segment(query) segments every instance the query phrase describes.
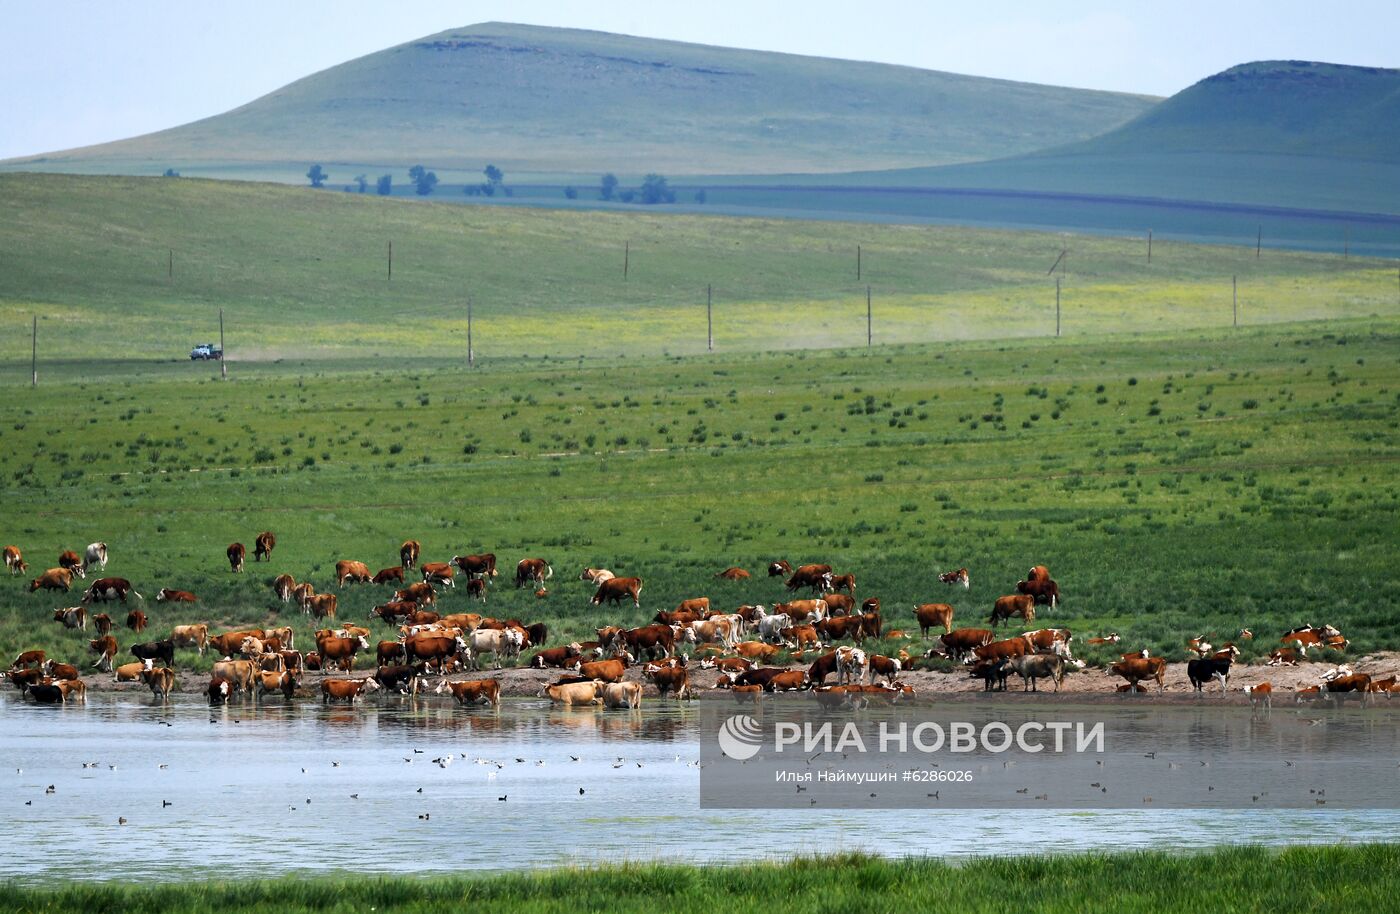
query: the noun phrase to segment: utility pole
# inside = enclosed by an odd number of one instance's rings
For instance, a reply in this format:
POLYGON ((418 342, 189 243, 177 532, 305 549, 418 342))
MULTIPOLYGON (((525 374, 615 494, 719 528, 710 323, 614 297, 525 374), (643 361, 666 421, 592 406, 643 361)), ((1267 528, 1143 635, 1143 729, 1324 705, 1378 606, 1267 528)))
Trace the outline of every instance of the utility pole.
POLYGON ((173 280, 173 249, 168 249, 168 280, 173 280))
POLYGON ((867 284, 867 348, 873 347, 873 332, 872 315, 871 292, 871 287, 867 284))
POLYGON ((1262 246, 1262 224, 1260 224, 1257 231, 1256 248, 1256 260, 1260 259, 1260 254, 1262 246))
POLYGON ((626 281, 628 277, 630 262, 630 241, 625 241, 624 254, 624 280, 626 281))
POLYGON ((1237 282, 1237 276, 1232 276, 1232 309, 1233 313, 1232 326, 1238 328, 1238 305, 1237 282))
POLYGON ((31 386, 37 388, 37 313, 32 320, 32 342, 31 371, 32 379, 31 386))
POLYGON ((387 280, 392 281, 392 241, 388 241, 387 275, 387 280))
POLYGON ((712 286, 707 283, 707 351, 714 352, 713 336, 712 307, 712 286))
POLYGON ((1057 276, 1056 285, 1056 325, 1055 336, 1058 338, 1061 332, 1061 279, 1057 276))
POLYGON ((1349 226, 1344 226, 1344 261, 1349 259, 1349 226))
POLYGON ((1152 257, 1152 250, 1153 232, 1149 228, 1147 242, 1147 261, 1150 265, 1152 257))
POLYGON ((862 276, 862 248, 859 243, 857 246, 857 280, 859 281, 862 276))
POLYGON ((224 332, 224 322, 223 309, 219 308, 220 355, 221 380, 227 380, 227 353, 225 349, 224 332))
POLYGON ((474 368, 473 320, 473 304, 470 294, 467 299, 467 323, 468 351, 467 355, 469 368, 474 368))

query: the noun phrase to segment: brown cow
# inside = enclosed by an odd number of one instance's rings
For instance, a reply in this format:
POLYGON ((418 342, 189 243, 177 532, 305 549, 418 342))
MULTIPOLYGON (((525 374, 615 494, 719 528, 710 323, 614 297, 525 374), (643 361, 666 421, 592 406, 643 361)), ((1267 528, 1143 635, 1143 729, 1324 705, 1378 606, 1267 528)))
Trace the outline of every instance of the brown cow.
POLYGON ((362 562, 350 560, 338 560, 335 566, 335 574, 338 587, 343 587, 346 582, 363 583, 368 583, 373 579, 367 566, 362 562))
POLYGON ((94 668, 104 670, 108 673, 112 673, 112 659, 116 654, 116 639, 109 634, 88 642, 88 650, 97 655, 97 663, 91 663, 94 668))
POLYGON ((466 590, 467 598, 476 598, 485 603, 487 599, 487 582, 485 578, 473 578, 467 579, 466 590))
POLYGON ((581 655, 581 647, 576 641, 567 645, 538 651, 530 659, 529 666, 533 668, 542 669, 547 667, 560 668, 573 664, 581 655))
POLYGON ((208 643, 208 624, 201 623, 188 625, 177 625, 172 628, 170 639, 178 647, 196 647, 201 655, 205 653, 208 643))
POLYGON ((774 577, 787 576, 792 574, 792 566, 785 560, 779 560, 768 565, 768 577, 774 577))
POLYGON ((622 658, 612 658, 605 660, 587 662, 580 664, 579 673, 581 677, 606 682, 619 682, 623 679, 627 666, 626 660, 622 658))
POLYGON ((45 674, 56 680, 75 680, 81 678, 81 673, 75 665, 48 660, 44 665, 45 674))
POLYGON ((695 622, 699 621, 704 617, 694 612, 686 611, 669 611, 659 610, 654 617, 653 622, 669 625, 675 625, 688 626, 695 622))
POLYGON ((296 582, 292 576, 288 574, 280 574, 272 580, 271 586, 276 596, 285 603, 290 602, 293 590, 296 586, 296 582))
POLYGON ((823 620, 817 623, 815 627, 819 634, 827 641, 833 641, 849 638, 858 643, 863 642, 866 632, 866 628, 863 616, 847 616, 823 620))
POLYGON ((308 605, 308 612, 317 619, 335 618, 337 609, 338 599, 336 594, 319 594, 310 598, 308 605))
POLYGON ((412 601, 422 605, 430 605, 436 601, 436 594, 431 584, 424 582, 415 582, 400 590, 394 591, 393 600, 397 602, 412 601))
POLYGON ((65 569, 80 578, 85 578, 85 571, 81 557, 75 552, 71 550, 65 550, 60 555, 58 559, 58 566, 65 569))
POLYGON ((10 669, 15 670, 26 668, 32 665, 43 666, 46 660, 46 652, 41 649, 36 649, 23 652, 19 654, 11 665, 10 669))
POLYGON ((433 584, 439 584, 455 588, 455 568, 449 563, 423 563, 420 569, 423 581, 433 584))
POLYGON ((1029 595, 1020 594, 999 597, 995 602, 989 622, 995 628, 1001 621, 1010 619, 1018 616, 1028 623, 1034 621, 1035 615, 1035 598, 1029 595))
POLYGON ((369 615, 371 618, 378 617, 384 622, 391 625, 401 618, 406 618, 413 614, 418 608, 418 603, 411 601, 391 601, 371 608, 369 615))
POLYGON ((242 573, 246 554, 246 548, 241 542, 234 542, 227 547, 226 551, 226 555, 231 567, 231 571, 235 573, 242 573))
POLYGON ((62 568, 53 568, 47 570, 39 577, 31 581, 27 590, 32 593, 40 589, 51 590, 60 590, 67 592, 71 589, 73 574, 70 570, 62 568))
POLYGON ((756 641, 745 641, 735 645, 734 651, 742 657, 761 662, 769 661, 776 657, 781 650, 779 646, 756 641))
POLYGON ((401 544, 400 550, 400 555, 401 563, 400 570, 411 569, 415 567, 418 561, 421 550, 421 546, 419 542, 415 540, 407 540, 401 544))
POLYGON ((392 566, 380 570, 372 577, 372 583, 377 584, 383 584, 392 581, 401 584, 404 582, 403 573, 404 569, 399 566, 392 566))
POLYGON ((623 599, 631 597, 635 607, 640 608, 639 595, 643 585, 642 579, 635 577, 621 578, 615 577, 600 584, 595 594, 590 601, 591 605, 602 605, 606 602, 611 603, 620 603, 623 599))
POLYGON ((783 671, 772 677, 763 685, 766 692, 791 691, 802 691, 810 687, 806 672, 800 669, 783 671))
POLYGON ((810 665, 806 674, 810 683, 814 685, 820 685, 824 683, 826 677, 837 672, 837 653, 833 651, 823 655, 810 665))
POLYGON ((945 633, 951 632, 954 613, 954 609, 950 604, 934 603, 918 605, 913 609, 921 630, 921 637, 927 639, 929 635, 929 630, 938 626, 944 627, 945 633))
POLYGON ((196 595, 190 592, 167 588, 163 588, 157 593, 156 602, 178 602, 193 603, 198 601, 196 595))
POLYGON ((829 615, 834 616, 846 615, 854 612, 855 606, 854 598, 847 594, 833 592, 822 595, 821 600, 826 604, 829 615))
POLYGON ((798 567, 788 579, 785 584, 787 590, 792 591, 808 588, 817 593, 832 590, 831 566, 827 564, 809 564, 798 567))
POLYGON ((468 651, 468 645, 460 636, 419 634, 408 638, 403 642, 407 662, 421 660, 441 671, 446 663, 455 662, 455 657, 468 651))
POLYGON ((13 545, 6 545, 3 550, 4 563, 12 575, 20 574, 26 571, 28 567, 27 563, 23 561, 21 550, 13 545))
POLYGON ((1143 680, 1154 679, 1157 683, 1160 691, 1165 690, 1164 679, 1166 667, 1166 659, 1159 657, 1136 657, 1121 660, 1113 664, 1106 673, 1119 676, 1127 680, 1129 684, 1135 687, 1143 680))
POLYGON ((993 630, 987 629, 970 628, 956 630, 943 634, 939 639, 947 656, 955 660, 959 660, 971 654, 977 648, 991 643, 995 636, 993 630))
POLYGON ((695 615, 690 621, 695 621, 696 619, 703 618, 703 614, 710 609, 710 601, 708 597, 683 599, 676 608, 675 612, 680 613, 690 613, 695 615))
POLYGON ((830 580, 830 585, 829 589, 833 591, 845 591, 853 598, 855 593, 856 583, 855 575, 850 573, 841 575, 833 575, 830 580))
POLYGON ((1028 580, 1017 582, 1018 593, 1030 596, 1036 605, 1047 605, 1051 607, 1057 606, 1060 595, 1056 581, 1048 579, 1041 580, 1028 580))
POLYGON ((297 584, 292 588, 291 595, 292 600, 305 612, 309 610, 310 601, 316 594, 314 587, 308 582, 306 583, 297 584))
POLYGON ((405 660, 404 645, 400 642, 396 641, 380 640, 376 648, 376 657, 378 666, 384 666, 405 660))
POLYGON ((127 614, 126 625, 129 629, 138 634, 144 631, 147 625, 147 618, 143 611, 137 609, 133 609, 127 614))
POLYGON ((341 700, 353 704, 355 699, 369 692, 374 692, 380 688, 379 684, 372 678, 363 679, 322 679, 321 686, 323 704, 341 700))
POLYGON ((974 648, 972 652, 977 659, 982 661, 995 660, 1006 660, 1035 652, 1034 646, 1025 637, 1016 637, 993 642, 974 648))
POLYGON ((749 572, 744 569, 737 567, 730 567, 716 574, 716 578, 733 581, 749 579, 751 576, 749 572))
POLYGON ((154 697, 159 699, 163 702, 168 701, 170 693, 175 685, 175 672, 167 667, 146 669, 142 673, 142 679, 150 689, 154 697))
POLYGON ((541 689, 540 696, 549 698, 551 702, 567 707, 596 704, 600 703, 600 684, 592 681, 579 681, 578 680, 544 685, 541 689))
POLYGON ((541 558, 524 558, 517 565, 515 579, 515 584, 517 588, 530 584, 543 587, 545 581, 552 577, 552 568, 547 561, 541 558))
POLYGON ((265 560, 269 561, 273 550, 276 544, 276 537, 271 531, 265 531, 258 534, 255 539, 255 548, 254 550, 255 562, 265 560))
POLYGON ((799 625, 782 629, 779 633, 784 640, 795 645, 800 649, 811 648, 819 649, 821 645, 820 637, 816 627, 811 625, 799 625))
POLYGON ((325 637, 318 636, 316 640, 317 650, 321 658, 323 668, 332 663, 338 664, 341 669, 348 672, 353 669, 356 655, 362 649, 368 650, 369 644, 363 636, 345 637, 330 635, 325 637))
POLYGON ((435 690, 436 694, 442 694, 448 690, 460 706, 469 706, 484 702, 493 707, 499 707, 500 683, 495 679, 474 680, 458 682, 450 682, 444 679, 435 690))
POLYGON ((824 599, 805 599, 775 604, 773 608, 773 614, 781 614, 785 613, 791 617, 794 622, 803 622, 812 617, 818 621, 827 617, 829 608, 824 599))
POLYGON ((246 660, 230 660, 215 662, 211 671, 214 678, 228 682, 234 692, 250 692, 258 672, 257 666, 253 662, 246 660))
POLYGON ((260 640, 266 638, 266 631, 262 629, 250 629, 246 630, 235 631, 213 636, 207 636, 207 644, 214 652, 215 656, 222 657, 231 657, 240 652, 243 641, 250 637, 260 640))
POLYGON ((470 578, 497 577, 496 558, 494 552, 476 555, 454 556, 451 561, 465 574, 470 578))

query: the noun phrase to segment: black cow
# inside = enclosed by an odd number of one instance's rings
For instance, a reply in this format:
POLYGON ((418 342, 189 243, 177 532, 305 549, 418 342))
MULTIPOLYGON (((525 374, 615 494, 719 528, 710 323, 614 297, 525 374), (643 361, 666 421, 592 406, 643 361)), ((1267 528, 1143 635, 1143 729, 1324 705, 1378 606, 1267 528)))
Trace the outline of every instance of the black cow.
POLYGON ((142 661, 148 660, 159 661, 170 667, 174 667, 174 642, 170 639, 133 645, 130 649, 133 656, 142 661))
POLYGON ((1232 660, 1228 658, 1206 658, 1189 660, 1187 669, 1188 675, 1195 691, 1199 692, 1203 691, 1203 685, 1214 679, 1219 679, 1222 687, 1222 694, 1226 691, 1232 660))

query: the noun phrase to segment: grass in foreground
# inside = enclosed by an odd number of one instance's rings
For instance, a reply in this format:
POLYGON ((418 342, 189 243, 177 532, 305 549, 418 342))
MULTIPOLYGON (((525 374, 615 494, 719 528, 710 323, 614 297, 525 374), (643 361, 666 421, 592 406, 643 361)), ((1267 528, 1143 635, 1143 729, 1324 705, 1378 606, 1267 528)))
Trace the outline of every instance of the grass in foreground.
POLYGON ((1400 882, 1400 847, 1388 844, 1284 849, 1227 848, 1198 853, 1145 852, 981 859, 956 866, 935 860, 884 860, 855 855, 719 868, 661 865, 639 865, 479 877, 354 877, 196 883, 164 886, 82 885, 37 889, 10 886, 0 893, 0 912, 179 914, 186 912, 377 912, 381 914, 457 910, 480 912, 697 912, 862 912, 866 911, 1017 912, 1113 911, 1117 914, 1225 914, 1249 911, 1357 912, 1390 910, 1400 882))

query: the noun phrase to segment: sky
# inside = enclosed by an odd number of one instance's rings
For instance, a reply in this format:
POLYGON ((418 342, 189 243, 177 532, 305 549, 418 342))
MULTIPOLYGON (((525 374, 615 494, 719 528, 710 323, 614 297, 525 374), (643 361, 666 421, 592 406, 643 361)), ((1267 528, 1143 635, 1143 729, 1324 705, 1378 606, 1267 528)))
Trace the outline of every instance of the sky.
POLYGON ((866 0, 856 3, 827 0, 612 0, 603 3, 578 0, 417 0, 410 4, 367 0, 238 0, 229 3, 210 0, 0 0, 0 84, 6 88, 0 114, 0 158, 53 151, 133 136, 222 113, 311 73, 353 58, 446 29, 492 20, 590 29, 701 43, 881 62, 1014 80, 1167 96, 1236 63, 1265 59, 1304 59, 1400 68, 1400 3, 1395 0, 1176 0, 1170 4, 1140 0, 979 0, 866 0))

